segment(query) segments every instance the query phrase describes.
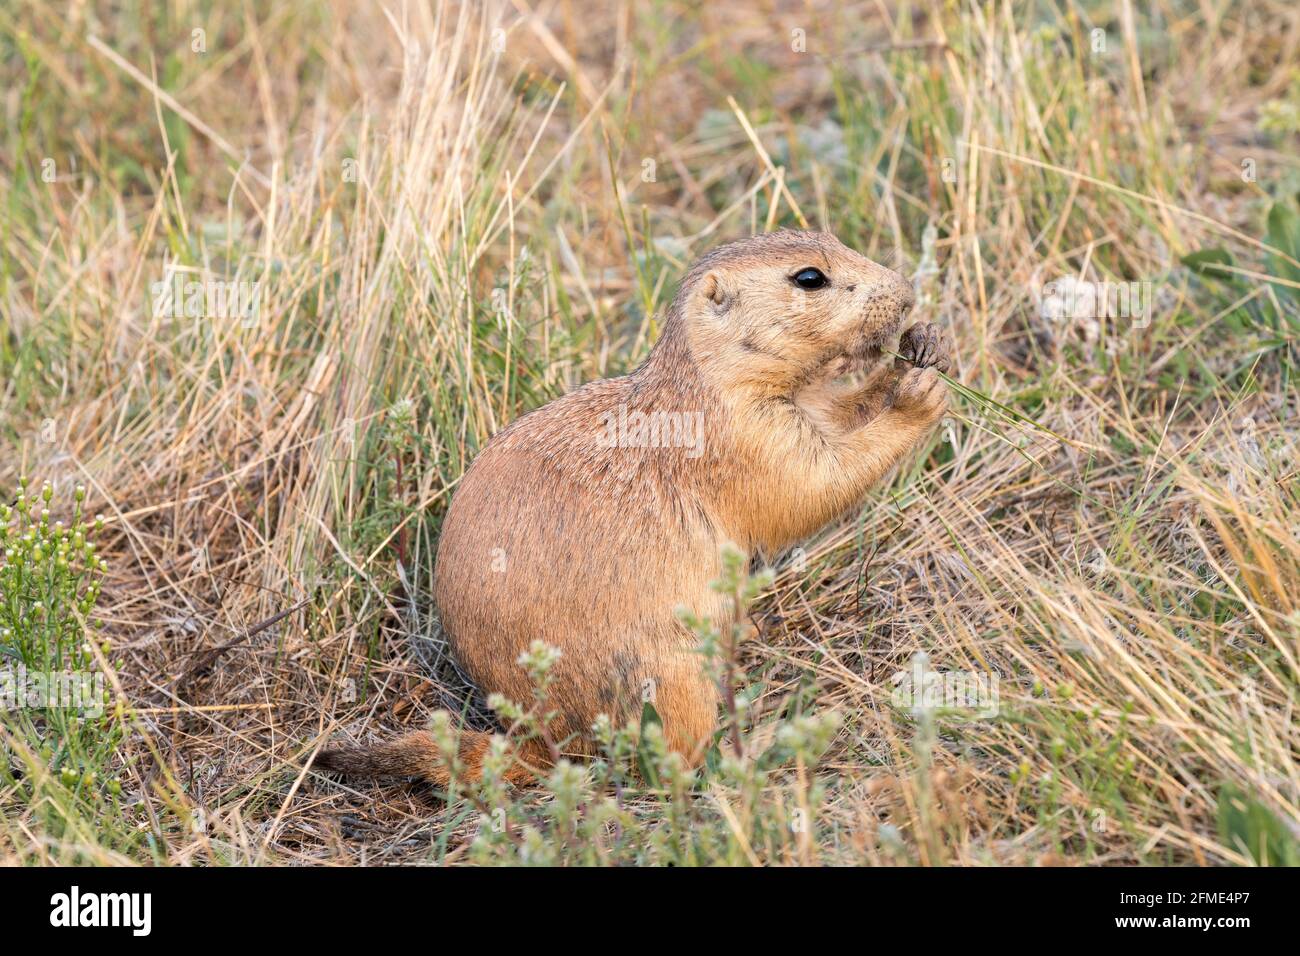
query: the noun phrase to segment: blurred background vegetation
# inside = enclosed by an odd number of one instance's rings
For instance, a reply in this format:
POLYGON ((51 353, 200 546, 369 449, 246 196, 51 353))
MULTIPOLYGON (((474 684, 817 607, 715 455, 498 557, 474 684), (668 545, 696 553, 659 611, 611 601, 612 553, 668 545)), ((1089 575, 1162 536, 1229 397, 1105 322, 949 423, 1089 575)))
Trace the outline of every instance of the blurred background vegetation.
MULTIPOLYGON (((694 3, 364 3, 14 2, 0 8, 0 486, 51 483, 54 522, 85 486, 85 514, 102 513, 102 580, 33 617, 29 577, 0 577, 12 660, 24 633, 85 642, 111 689, 107 731, 94 747, 65 722, 0 715, 0 857, 5 862, 350 862, 1295 863, 1299 830, 1296 696, 1300 630, 1295 366, 1300 315, 1300 11, 1286 2, 694 3), (654 788, 610 775, 626 752, 522 792, 440 798, 422 786, 337 784, 301 769, 323 740, 423 724, 435 709, 486 719, 444 653, 427 597, 440 517, 468 460, 501 425, 579 383, 629 370, 645 355, 685 265, 716 242, 780 226, 822 228, 917 281, 920 317, 943 324, 956 339, 961 396, 941 433, 854 517, 782 560, 753 610, 762 636, 743 648, 746 753, 768 755, 654 788), (999 714, 915 713, 891 704, 889 679, 923 650, 934 668, 999 676, 999 714), (1150 289, 1145 316, 1053 316, 1041 289, 1065 275, 1150 289), (155 310, 156 283, 255 283, 256 314, 176 317, 155 310), (511 823, 503 839, 479 821, 497 807, 511 823)), ((63 581, 54 543, 46 583, 63 581)))

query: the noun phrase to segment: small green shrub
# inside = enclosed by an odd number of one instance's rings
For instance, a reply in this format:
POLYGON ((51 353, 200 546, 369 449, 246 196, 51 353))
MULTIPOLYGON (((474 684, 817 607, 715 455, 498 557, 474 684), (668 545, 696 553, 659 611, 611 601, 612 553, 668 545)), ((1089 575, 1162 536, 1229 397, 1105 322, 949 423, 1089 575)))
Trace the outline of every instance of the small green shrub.
POLYGON ((0 725, 4 745, 0 769, 0 781, 19 787, 32 800, 47 785, 61 785, 72 800, 95 804, 120 792, 120 783, 109 774, 123 734, 120 709, 109 710, 109 641, 97 641, 90 620, 107 566, 90 537, 103 528, 102 517, 88 522, 83 512, 85 489, 76 487, 69 523, 53 518, 54 492, 48 483, 33 495, 24 477, 13 506, 0 505, 0 666, 0 725))

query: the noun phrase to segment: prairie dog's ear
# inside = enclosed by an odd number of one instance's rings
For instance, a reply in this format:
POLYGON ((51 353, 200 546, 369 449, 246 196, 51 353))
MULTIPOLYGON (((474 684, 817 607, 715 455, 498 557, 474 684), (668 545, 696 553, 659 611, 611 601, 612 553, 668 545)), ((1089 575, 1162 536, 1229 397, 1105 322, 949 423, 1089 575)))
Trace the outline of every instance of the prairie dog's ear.
POLYGON ((717 271, 710 271, 700 280, 699 289, 700 294, 710 305, 713 310, 719 314, 726 311, 729 307, 732 296, 722 276, 717 271))

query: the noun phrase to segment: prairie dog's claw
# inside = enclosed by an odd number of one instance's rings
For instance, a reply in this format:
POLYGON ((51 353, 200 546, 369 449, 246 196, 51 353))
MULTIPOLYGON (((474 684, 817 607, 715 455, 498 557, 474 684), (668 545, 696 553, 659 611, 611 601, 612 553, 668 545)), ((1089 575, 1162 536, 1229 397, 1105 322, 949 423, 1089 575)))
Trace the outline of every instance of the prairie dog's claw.
POLYGON ((951 351, 948 339, 944 332, 932 323, 922 322, 914 325, 904 333, 900 342, 900 356, 917 368, 934 368, 946 374, 951 366, 951 351))

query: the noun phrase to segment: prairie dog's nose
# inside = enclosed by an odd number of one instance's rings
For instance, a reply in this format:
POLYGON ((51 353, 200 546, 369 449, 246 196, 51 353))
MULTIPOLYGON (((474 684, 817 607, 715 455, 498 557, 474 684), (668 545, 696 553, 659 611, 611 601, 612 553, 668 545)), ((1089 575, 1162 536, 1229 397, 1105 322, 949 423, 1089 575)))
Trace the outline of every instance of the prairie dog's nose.
POLYGON ((915 293, 911 282, 899 273, 891 269, 883 268, 878 284, 882 294, 892 297, 896 302, 900 311, 905 314, 915 305, 915 293))

